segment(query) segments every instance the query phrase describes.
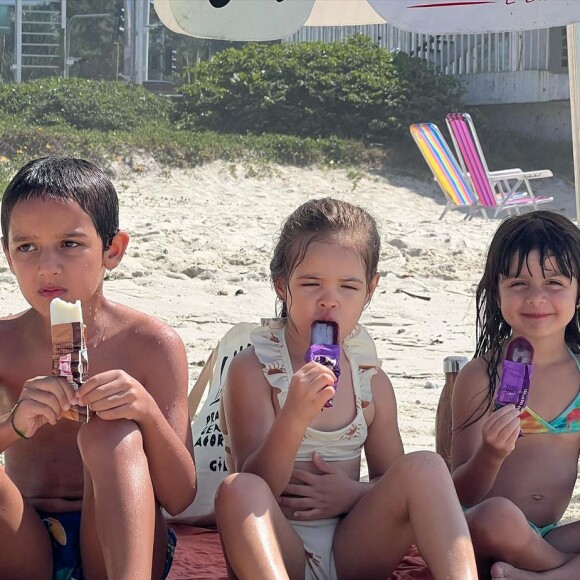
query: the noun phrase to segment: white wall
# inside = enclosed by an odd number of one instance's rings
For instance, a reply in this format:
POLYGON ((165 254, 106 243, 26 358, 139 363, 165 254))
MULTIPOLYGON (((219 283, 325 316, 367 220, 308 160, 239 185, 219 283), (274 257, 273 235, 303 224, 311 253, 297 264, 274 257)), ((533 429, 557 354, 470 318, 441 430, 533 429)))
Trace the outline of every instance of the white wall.
POLYGON ((490 125, 514 131, 530 137, 541 137, 548 140, 571 142, 572 138, 570 110, 570 100, 548 102, 492 105, 476 107, 487 117, 490 125))
POLYGON ((567 74, 554 74, 548 71, 528 70, 526 71, 481 73, 459 76, 466 92, 463 98, 464 103, 468 105, 481 105, 527 103, 535 103, 551 101, 569 100, 569 78, 567 74))

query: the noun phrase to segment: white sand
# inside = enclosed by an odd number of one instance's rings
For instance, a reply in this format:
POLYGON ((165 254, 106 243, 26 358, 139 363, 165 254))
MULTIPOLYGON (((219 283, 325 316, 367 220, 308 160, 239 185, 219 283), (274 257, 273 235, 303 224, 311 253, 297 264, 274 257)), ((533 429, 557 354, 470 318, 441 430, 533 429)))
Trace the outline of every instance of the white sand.
MULTIPOLYGON (((439 222, 445 199, 434 183, 381 174, 349 174, 344 170, 250 167, 218 162, 188 171, 159 169, 154 163, 146 161, 130 170, 119 167, 115 181, 122 205, 121 226, 133 235, 125 260, 104 284, 108 297, 160 317, 176 329, 186 343, 192 385, 214 344, 233 323, 274 315, 274 295, 267 275, 273 240, 285 216, 307 199, 329 195, 362 205, 379 219, 383 241, 379 268, 382 278, 372 303, 361 318, 376 340, 379 355, 394 385, 398 401, 400 426, 406 450, 434 449, 434 416, 443 381, 442 362, 447 354, 471 356, 474 348, 474 287, 481 273, 486 246, 500 221, 477 218, 464 222, 462 212, 451 212, 439 222), (429 301, 409 296, 401 290, 428 296, 429 301)), ((3 258, 0 262, 0 316, 14 313, 27 307, 3 258)), ((574 189, 553 177, 537 184, 535 192, 548 193, 556 198, 550 208, 561 210, 575 220, 574 189)), ((569 514, 580 519, 580 498, 576 495, 569 514)))

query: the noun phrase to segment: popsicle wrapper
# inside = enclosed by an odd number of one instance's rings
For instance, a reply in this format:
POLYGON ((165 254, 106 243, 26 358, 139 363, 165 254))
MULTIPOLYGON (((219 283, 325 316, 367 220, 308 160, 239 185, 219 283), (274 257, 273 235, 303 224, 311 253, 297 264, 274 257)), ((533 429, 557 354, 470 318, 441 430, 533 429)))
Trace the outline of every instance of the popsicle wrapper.
MULTIPOLYGON (((84 324, 80 322, 71 322, 51 326, 52 338, 52 375, 66 378, 75 389, 85 382, 88 372, 88 359, 84 324)), ((92 414, 87 406, 74 406, 67 412, 63 413, 63 417, 77 421, 87 422, 92 414)))
MULTIPOLYGON (((336 377, 336 380, 333 386, 337 388, 338 379, 340 375, 340 345, 320 344, 312 344, 308 349, 305 356, 306 362, 316 362, 332 369, 336 377)), ((323 406, 328 408, 333 406, 332 399, 323 406)))
POLYGON ((529 393, 530 380, 533 373, 533 365, 505 360, 504 360, 501 380, 496 399, 496 408, 509 404, 514 404, 518 410, 523 409, 526 405, 529 393))

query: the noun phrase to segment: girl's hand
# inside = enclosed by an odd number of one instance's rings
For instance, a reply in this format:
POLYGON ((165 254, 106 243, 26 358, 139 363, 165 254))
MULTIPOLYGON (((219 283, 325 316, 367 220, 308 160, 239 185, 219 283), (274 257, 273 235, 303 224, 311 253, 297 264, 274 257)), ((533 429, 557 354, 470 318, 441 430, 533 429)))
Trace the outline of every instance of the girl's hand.
POLYGON ((520 425, 519 412, 512 403, 503 407, 494 412, 484 421, 482 429, 483 447, 492 455, 501 460, 503 460, 514 450, 516 442, 520 432, 520 425))
POLYGON ((76 398, 74 390, 68 381, 63 377, 36 377, 25 382, 17 406, 13 411, 11 420, 14 429, 27 438, 32 437, 40 427, 48 423, 54 425, 62 417, 62 413, 69 410, 71 405, 76 403, 76 398))
POLYGON ((283 408, 290 415, 301 419, 306 426, 320 413, 324 406, 335 394, 334 384, 336 378, 333 372, 325 366, 315 362, 308 362, 292 376, 286 401, 283 408))
POLYGON ((125 372, 120 370, 111 370, 92 376, 76 391, 77 397, 76 404, 83 406, 87 405, 101 418, 105 420, 126 419, 133 420, 137 423, 149 414, 149 407, 154 401, 143 385, 125 372))
POLYGON ((333 517, 348 513, 360 498, 360 483, 352 480, 341 471, 321 459, 317 453, 313 453, 312 458, 314 464, 323 474, 314 474, 305 470, 295 469, 292 474, 292 483, 288 484, 283 493, 293 497, 283 495, 278 499, 281 507, 294 510, 292 516, 295 520, 314 520, 333 517))

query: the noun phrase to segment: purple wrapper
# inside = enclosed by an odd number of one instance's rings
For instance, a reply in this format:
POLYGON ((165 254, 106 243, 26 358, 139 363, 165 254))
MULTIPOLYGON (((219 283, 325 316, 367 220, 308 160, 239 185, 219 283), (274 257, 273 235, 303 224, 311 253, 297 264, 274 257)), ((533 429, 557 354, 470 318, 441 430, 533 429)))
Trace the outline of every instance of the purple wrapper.
POLYGON ((523 409, 526 405, 529 393, 530 380, 533 372, 533 365, 505 360, 503 362, 503 368, 500 386, 497 393, 496 402, 496 408, 500 407, 507 404, 514 404, 518 410, 523 409))
MULTIPOLYGON (((329 366, 336 376, 336 380, 333 386, 337 388, 338 379, 340 375, 340 345, 320 344, 312 344, 306 352, 305 359, 306 362, 316 362, 325 366, 329 366)), ((323 405, 326 409, 333 406, 332 399, 323 405)))

